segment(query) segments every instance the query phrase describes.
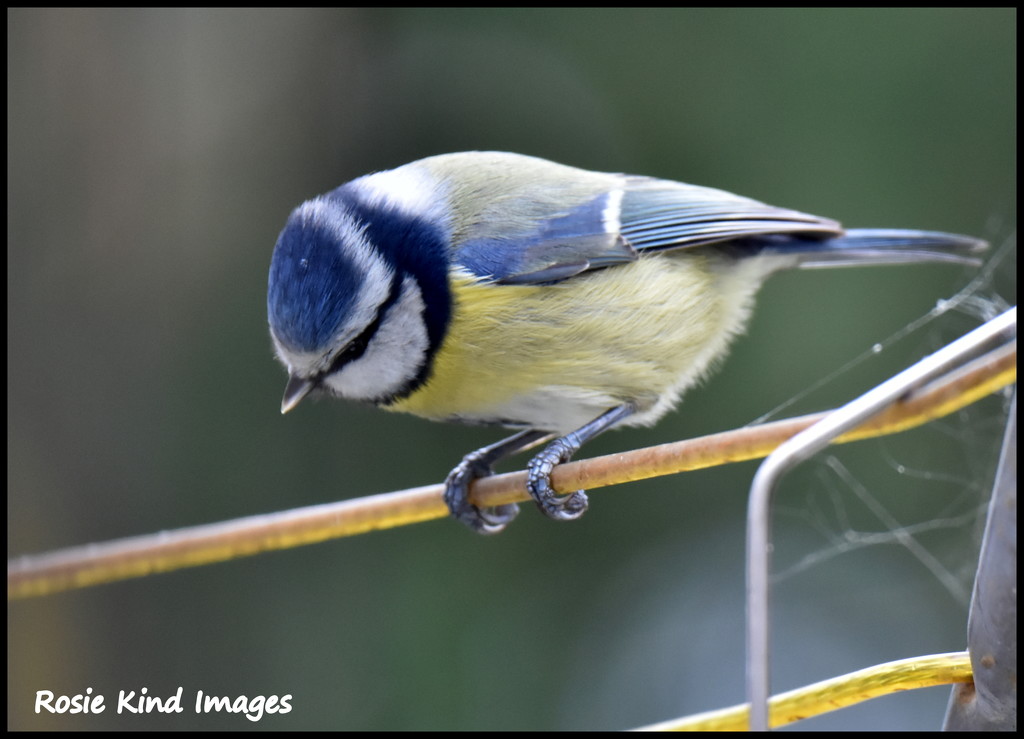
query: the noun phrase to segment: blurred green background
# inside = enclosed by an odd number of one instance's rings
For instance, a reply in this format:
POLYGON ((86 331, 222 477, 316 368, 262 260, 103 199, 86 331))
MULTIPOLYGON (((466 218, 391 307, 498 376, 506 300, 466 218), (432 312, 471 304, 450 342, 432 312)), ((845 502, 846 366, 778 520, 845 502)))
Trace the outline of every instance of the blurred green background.
MULTIPOLYGON (((1001 299, 1015 304, 1016 10, 8 10, 8 555, 12 556, 437 482, 464 453, 501 436, 501 431, 445 426, 336 402, 309 403, 285 418, 278 411, 285 375, 272 358, 265 317, 266 274, 273 243, 292 206, 355 176, 432 154, 469 149, 514 150, 592 169, 653 175, 718 187, 859 226, 930 228, 984 236, 997 259, 971 310, 948 314, 833 379, 786 413, 835 406, 974 326, 1001 299)), ((594 492, 589 514, 576 524, 552 524, 529 507, 501 537, 479 538, 447 520, 12 604, 8 608, 8 729, 620 729, 743 701, 743 547, 746 492, 757 465, 748 463, 594 492), (292 695, 292 712, 253 723, 235 714, 118 716, 112 708, 121 689, 168 695, 178 688, 222 695, 292 695), (112 706, 100 716, 35 715, 34 691, 79 694, 89 686, 112 706)), ((783 690, 889 659, 963 649, 974 557, 1005 411, 999 397, 914 433, 842 448, 786 479, 777 516, 774 689, 783 690), (895 522, 916 536, 927 558, 896 542, 895 522)), ((719 431, 749 422, 869 350, 969 282, 970 269, 924 267, 785 273, 765 286, 753 324, 716 375, 656 428, 608 434, 584 450, 587 456, 719 431)), ((807 729, 934 729, 940 724, 949 690, 942 688, 892 697, 805 723, 807 729)))

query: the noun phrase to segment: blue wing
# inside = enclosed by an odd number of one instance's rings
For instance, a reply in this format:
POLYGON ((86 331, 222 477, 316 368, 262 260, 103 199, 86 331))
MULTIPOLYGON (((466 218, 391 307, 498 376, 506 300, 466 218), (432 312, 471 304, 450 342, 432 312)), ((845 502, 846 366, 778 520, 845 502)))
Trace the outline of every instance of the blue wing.
POLYGON ((621 205, 621 234, 638 250, 656 250, 685 248, 739 238, 772 234, 797 234, 813 238, 823 238, 842 234, 842 228, 836 221, 769 205, 721 190, 639 177, 628 177, 621 205))
POLYGON ((643 250, 682 249, 735 239, 770 234, 798 234, 817 239, 842 234, 841 226, 835 221, 769 205, 720 190, 642 177, 621 177, 622 188, 610 190, 548 218, 530 220, 525 232, 473 239, 457 249, 457 263, 477 276, 505 284, 537 284, 558 282, 586 271, 637 260, 643 250))

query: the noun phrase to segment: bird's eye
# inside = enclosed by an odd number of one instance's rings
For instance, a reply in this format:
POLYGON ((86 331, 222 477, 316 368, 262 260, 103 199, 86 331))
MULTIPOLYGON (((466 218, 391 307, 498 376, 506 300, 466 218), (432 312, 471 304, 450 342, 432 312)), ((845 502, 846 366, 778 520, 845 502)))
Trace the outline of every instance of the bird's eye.
POLYGON ((370 338, 363 339, 362 335, 351 342, 337 355, 332 363, 332 366, 338 366, 346 364, 358 358, 364 353, 370 338))
POLYGON ((379 307, 376 317, 362 332, 348 343, 335 357, 328 368, 323 374, 328 375, 340 370, 343 366, 360 358, 365 352, 371 340, 378 330, 388 309, 394 304, 399 295, 399 291, 395 290, 392 283, 389 298, 379 307))
POLYGON ((358 359, 364 354, 369 343, 376 331, 380 323, 380 315, 378 318, 359 335, 352 340, 349 344, 336 355, 328 368, 323 374, 328 375, 338 371, 347 364, 358 359))

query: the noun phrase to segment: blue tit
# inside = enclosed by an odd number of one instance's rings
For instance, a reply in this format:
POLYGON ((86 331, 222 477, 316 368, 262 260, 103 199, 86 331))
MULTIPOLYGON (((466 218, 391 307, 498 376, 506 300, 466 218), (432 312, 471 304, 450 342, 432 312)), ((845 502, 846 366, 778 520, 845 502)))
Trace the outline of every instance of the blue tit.
POLYGON ((471 481, 490 474, 496 461, 553 438, 528 464, 528 491, 544 513, 557 520, 577 519, 588 507, 584 491, 558 497, 550 486, 550 473, 590 439, 614 426, 647 426, 658 420, 721 358, 749 320, 756 291, 771 273, 786 268, 929 262, 973 264, 986 243, 970 237, 913 230, 844 230, 836 221, 766 204, 716 189, 641 176, 593 172, 513 153, 469 152, 434 156, 356 179, 295 208, 278 238, 269 271, 268 316, 276 356, 289 372, 281 412, 292 410, 305 396, 318 393, 366 402, 436 420, 499 425, 522 429, 514 436, 466 455, 447 477, 445 499, 453 516, 481 534, 498 532, 518 513, 515 505, 480 509, 468 499, 471 481))

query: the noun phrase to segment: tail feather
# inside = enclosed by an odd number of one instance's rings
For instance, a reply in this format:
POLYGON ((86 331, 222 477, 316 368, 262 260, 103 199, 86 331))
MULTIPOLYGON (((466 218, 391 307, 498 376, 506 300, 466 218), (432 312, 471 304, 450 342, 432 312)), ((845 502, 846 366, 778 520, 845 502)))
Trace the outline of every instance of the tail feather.
POLYGON ((799 268, 821 268, 873 264, 883 265, 925 262, 941 262, 977 266, 981 263, 979 255, 989 247, 986 241, 972 237, 940 232, 888 229, 849 229, 842 235, 818 241, 792 239, 767 246, 766 251, 797 256, 799 268))

